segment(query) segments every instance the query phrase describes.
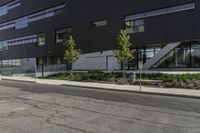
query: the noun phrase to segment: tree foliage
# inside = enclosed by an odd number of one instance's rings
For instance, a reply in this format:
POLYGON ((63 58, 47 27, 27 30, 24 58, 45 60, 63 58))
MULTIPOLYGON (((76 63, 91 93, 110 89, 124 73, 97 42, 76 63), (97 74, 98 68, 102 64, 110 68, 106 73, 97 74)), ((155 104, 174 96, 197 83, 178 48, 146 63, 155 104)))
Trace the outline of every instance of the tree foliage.
POLYGON ((125 30, 121 30, 120 33, 117 38, 118 43, 119 47, 119 49, 114 49, 113 51, 113 55, 122 63, 123 67, 123 78, 126 78, 125 65, 125 63, 134 59, 134 50, 131 50, 131 46, 132 44, 130 42, 130 37, 125 30))
POLYGON ((67 63, 72 64, 77 61, 80 57, 80 50, 75 48, 76 46, 75 40, 74 40, 72 36, 69 36, 69 39, 67 40, 65 44, 66 44, 67 48, 65 51, 64 55, 64 59, 67 63))
POLYGON ((130 48, 132 44, 130 42, 130 37, 126 32, 125 30, 121 30, 120 33, 117 38, 118 43, 119 47, 119 49, 114 49, 113 52, 114 56, 121 62, 125 62, 133 60, 134 58, 133 53, 134 55, 134 50, 130 50, 132 49, 130 48))

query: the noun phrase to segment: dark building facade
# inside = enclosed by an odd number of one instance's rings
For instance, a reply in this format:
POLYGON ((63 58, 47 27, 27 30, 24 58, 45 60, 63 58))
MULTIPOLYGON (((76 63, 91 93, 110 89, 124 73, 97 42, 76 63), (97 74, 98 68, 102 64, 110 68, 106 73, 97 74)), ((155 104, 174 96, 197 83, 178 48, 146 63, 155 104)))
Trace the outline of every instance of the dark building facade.
POLYGON ((66 47, 62 44, 70 34, 76 39, 77 47, 81 49, 83 55, 79 61, 75 64, 74 69, 81 70, 88 70, 92 69, 99 70, 110 70, 121 69, 121 66, 113 56, 111 50, 117 47, 116 37, 121 29, 125 29, 131 37, 131 41, 136 52, 135 59, 131 62, 127 63, 127 69, 138 69, 138 65, 142 62, 147 69, 166 68, 192 70, 200 68, 200 48, 198 41, 200 38, 200 0, 111 0, 38 0, 0 0, 0 52, 1 68, 25 66, 30 67, 36 65, 38 66, 42 64, 48 65, 57 64, 63 64, 63 54, 66 47), (167 44, 175 43, 171 47, 167 44), (155 56, 159 54, 160 58, 155 56), (165 53, 164 55, 160 53, 165 53))

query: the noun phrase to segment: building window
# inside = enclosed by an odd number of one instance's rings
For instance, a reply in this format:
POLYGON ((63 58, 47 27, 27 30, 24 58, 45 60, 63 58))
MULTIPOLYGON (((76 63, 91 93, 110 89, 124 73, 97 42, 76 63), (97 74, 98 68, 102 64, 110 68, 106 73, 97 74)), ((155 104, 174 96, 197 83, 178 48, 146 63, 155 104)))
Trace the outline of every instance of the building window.
POLYGON ((61 43, 65 42, 68 35, 71 34, 72 30, 71 26, 70 28, 69 26, 68 28, 56 30, 56 43, 61 43))
POLYGON ((96 21, 92 22, 92 27, 102 27, 107 25, 107 20, 102 20, 100 21, 96 21))
POLYGON ((135 51, 134 56, 135 58, 131 61, 126 63, 126 69, 129 70, 135 70, 139 69, 139 64, 142 64, 140 63, 144 64, 158 53, 161 51, 161 44, 158 45, 153 47, 142 48, 134 49, 135 51))
POLYGON ((11 60, 2 60, 1 65, 3 67, 20 67, 21 66, 21 62, 20 59, 15 59, 11 60))
POLYGON ((4 5, 0 6, 0 16, 4 16, 4 15, 8 14, 8 11, 17 7, 21 5, 21 2, 18 0, 14 0, 4 5))
POLYGON ((125 21, 131 20, 142 19, 144 18, 157 16, 162 15, 168 14, 172 13, 185 11, 195 9, 195 3, 186 3, 188 4, 183 4, 170 7, 160 9, 154 10, 148 12, 144 12, 137 14, 130 15, 125 17, 125 21))
POLYGON ((141 19, 137 20, 133 20, 125 21, 125 29, 128 34, 142 32, 144 32, 144 19, 141 19))
POLYGON ((12 60, 2 60, 2 67, 12 67, 12 60))
POLYGON ((16 31, 18 29, 20 29, 28 27, 28 18, 26 17, 22 17, 24 18, 20 18, 15 21, 15 27, 16 31))
POLYGON ((20 67, 21 66, 21 62, 20 59, 14 59, 16 60, 12 60, 12 66, 15 67, 20 67))
POLYGON ((38 57, 37 60, 37 66, 47 65, 47 57, 38 57))
POLYGON ((38 38, 38 46, 42 46, 45 45, 46 37, 45 39, 45 34, 43 33, 41 34, 39 34, 37 40, 38 38))
POLYGON ((52 65, 53 64, 62 64, 63 62, 62 61, 62 57, 50 57, 49 60, 48 64, 52 65))
MULTIPOLYGON (((39 12, 37 12, 33 14, 28 15, 21 18, 16 18, 18 19, 13 20, 3 23, 0 24, 0 31, 5 30, 11 28, 19 29, 28 27, 29 23, 41 20, 52 17, 56 15, 57 15, 56 12, 60 12, 59 11, 64 9, 66 5, 67 4, 62 4, 39 12)), ((5 11, 7 10, 3 9, 0 8, 0 13, 1 11, 2 10, 2 12, 5 12, 4 14, 7 12, 5 11)), ((18 5, 17 3, 16 7, 18 5)), ((1 13, 0 15, 1 17, 1 13)), ((12 7, 13 9, 13 6, 12 7)))
POLYGON ((38 42, 37 41, 37 35, 28 35, 30 36, 25 36, 17 38, 15 38, 7 40, 0 41, 0 49, 1 51, 8 50, 8 46, 14 46, 19 45, 30 44, 38 42))
POLYGON ((195 41, 190 41, 188 42, 184 42, 179 46, 174 49, 154 65, 153 64, 153 68, 200 68, 200 46, 199 42, 195 41))

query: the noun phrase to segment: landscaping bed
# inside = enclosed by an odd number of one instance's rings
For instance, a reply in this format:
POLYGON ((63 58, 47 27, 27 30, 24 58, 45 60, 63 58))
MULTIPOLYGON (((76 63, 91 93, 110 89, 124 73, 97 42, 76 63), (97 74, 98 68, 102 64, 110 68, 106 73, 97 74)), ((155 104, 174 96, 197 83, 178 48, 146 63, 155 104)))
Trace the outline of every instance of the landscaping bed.
MULTIPOLYGON (((156 86, 167 88, 177 88, 194 89, 200 89, 200 74, 143 74, 143 79, 157 80, 161 80, 162 82, 157 84, 156 86)), ((145 85, 149 85, 149 83, 144 83, 145 85)))
MULTIPOLYGON (((142 85, 159 87, 170 88, 177 88, 196 89, 200 89, 200 74, 142 74, 142 85)), ((57 74, 44 77, 45 79, 62 80, 89 82, 108 83, 115 84, 139 84, 139 78, 138 80, 139 75, 136 74, 137 80, 136 82, 132 83, 129 78, 120 78, 122 77, 122 73, 106 73, 99 71, 90 71, 87 73, 74 73, 74 76, 72 77, 71 78, 69 73, 57 74)), ((127 74, 126 76, 128 77, 131 75, 127 74)))

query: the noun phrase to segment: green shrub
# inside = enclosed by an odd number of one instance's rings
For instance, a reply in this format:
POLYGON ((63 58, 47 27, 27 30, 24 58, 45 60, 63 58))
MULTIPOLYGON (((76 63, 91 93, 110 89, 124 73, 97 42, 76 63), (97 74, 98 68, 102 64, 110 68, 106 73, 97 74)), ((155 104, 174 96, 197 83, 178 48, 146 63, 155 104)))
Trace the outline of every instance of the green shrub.
POLYGON ((181 81, 196 80, 200 80, 200 74, 142 74, 142 79, 153 80, 161 80, 165 82, 177 81, 181 81))
MULTIPOLYGON (((87 73, 74 73, 74 77, 72 78, 70 78, 70 74, 69 73, 55 74, 50 76, 44 77, 47 79, 51 79, 66 80, 83 81, 93 80, 100 81, 110 81, 110 79, 115 80, 118 78, 120 78, 122 75, 123 74, 119 72, 105 73, 101 71, 90 71, 87 73)), ((142 79, 149 80, 161 80, 165 82, 180 81, 185 81, 183 82, 190 80, 200 80, 200 74, 166 74, 142 74, 142 79)), ((139 77, 138 73, 137 75, 136 74, 137 78, 139 77)), ((127 78, 129 75, 130 74, 127 74, 127 78)))

